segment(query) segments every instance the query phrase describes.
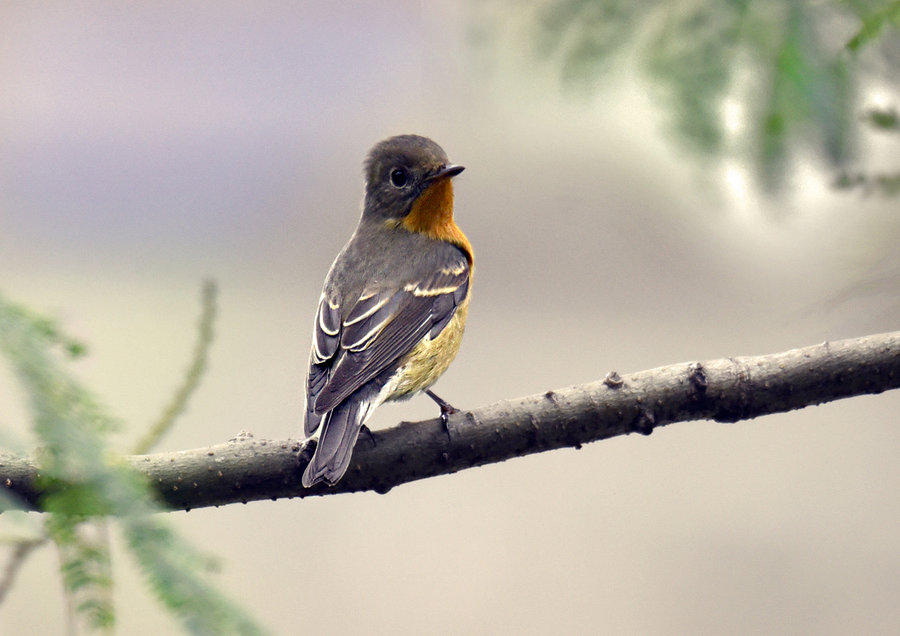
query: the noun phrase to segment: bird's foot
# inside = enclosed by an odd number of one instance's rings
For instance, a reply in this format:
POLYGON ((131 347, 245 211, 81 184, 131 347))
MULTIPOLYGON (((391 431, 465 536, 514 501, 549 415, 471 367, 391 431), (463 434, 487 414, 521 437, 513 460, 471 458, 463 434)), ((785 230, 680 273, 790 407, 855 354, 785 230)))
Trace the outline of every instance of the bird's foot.
POLYGON ((440 408, 441 413, 440 416, 443 426, 449 438, 450 437, 449 422, 449 415, 459 411, 449 403, 441 398, 429 389, 423 391, 433 400, 437 403, 440 408))

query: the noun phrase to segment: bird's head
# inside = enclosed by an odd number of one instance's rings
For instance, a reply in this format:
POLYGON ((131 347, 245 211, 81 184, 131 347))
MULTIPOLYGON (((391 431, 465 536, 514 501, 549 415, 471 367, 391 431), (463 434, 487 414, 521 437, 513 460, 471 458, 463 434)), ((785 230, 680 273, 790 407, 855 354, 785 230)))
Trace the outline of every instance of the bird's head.
POLYGON ((400 135, 381 141, 372 148, 365 163, 366 189, 364 211, 364 217, 411 226, 406 229, 422 231, 417 225, 435 222, 448 215, 452 218, 453 193, 450 179, 463 171, 464 167, 451 164, 442 148, 430 139, 416 135, 400 135))

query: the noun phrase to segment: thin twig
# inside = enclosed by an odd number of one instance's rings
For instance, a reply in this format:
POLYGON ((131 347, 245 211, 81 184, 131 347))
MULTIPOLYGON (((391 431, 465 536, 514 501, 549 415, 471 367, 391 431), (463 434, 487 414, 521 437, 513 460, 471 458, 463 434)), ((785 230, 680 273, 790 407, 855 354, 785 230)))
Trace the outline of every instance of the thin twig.
POLYGON ((3 571, 3 575, 0 579, 0 604, 2 604, 11 588, 16 576, 27 559, 33 551, 42 546, 48 541, 48 537, 40 537, 40 538, 20 540, 15 542, 9 559, 3 571))
POLYGON ((196 389, 207 367, 210 348, 214 337, 213 326, 216 315, 216 304, 217 288, 214 281, 206 280, 202 289, 202 310, 198 325, 198 333, 191 361, 182 383, 162 413, 131 451, 135 454, 144 454, 154 447, 172 427, 179 416, 185 411, 188 401, 196 389))

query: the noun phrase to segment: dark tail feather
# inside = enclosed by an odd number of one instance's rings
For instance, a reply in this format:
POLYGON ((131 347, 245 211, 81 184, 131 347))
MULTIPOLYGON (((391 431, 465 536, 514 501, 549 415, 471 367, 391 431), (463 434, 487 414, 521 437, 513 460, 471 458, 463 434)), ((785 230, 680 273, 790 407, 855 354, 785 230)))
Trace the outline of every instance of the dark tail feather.
POLYGON ((307 406, 307 409, 304 421, 304 434, 306 438, 308 438, 313 435, 318 428, 323 417, 322 415, 316 414, 311 406, 307 406))
POLYGON ((323 480, 333 486, 343 475, 349 466, 351 455, 362 425, 377 405, 375 403, 380 387, 367 385, 353 394, 331 411, 321 416, 321 434, 314 454, 303 474, 302 481, 303 486, 308 488, 323 480))
POLYGON ((327 369, 315 364, 311 364, 309 374, 307 380, 306 403, 306 414, 304 420, 304 433, 307 438, 311 436, 317 429, 323 416, 321 413, 316 414, 315 407, 316 398, 327 382, 329 376, 327 369))

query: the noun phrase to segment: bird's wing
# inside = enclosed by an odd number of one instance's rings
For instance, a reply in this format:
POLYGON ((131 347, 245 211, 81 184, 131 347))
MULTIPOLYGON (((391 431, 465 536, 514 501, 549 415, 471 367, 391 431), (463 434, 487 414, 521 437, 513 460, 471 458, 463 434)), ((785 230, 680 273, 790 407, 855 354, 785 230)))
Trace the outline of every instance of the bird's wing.
POLYGON ((321 416, 314 411, 315 399, 327 382, 330 368, 339 349, 341 326, 341 312, 340 303, 323 292, 316 313, 311 354, 307 382, 307 411, 303 429, 308 438, 318 428, 321 416))
POLYGON ((467 297, 469 281, 469 263, 460 252, 458 257, 439 268, 397 289, 364 291, 342 322, 333 320, 341 312, 326 300, 321 304, 316 322, 316 331, 308 385, 309 412, 319 416, 329 411, 408 352, 428 334, 432 340, 447 326, 458 305, 467 297))

